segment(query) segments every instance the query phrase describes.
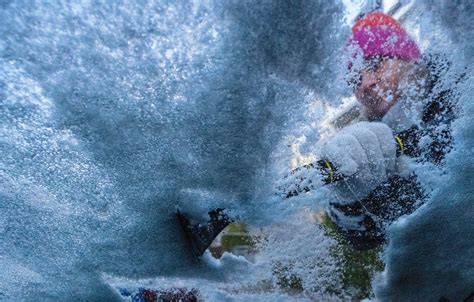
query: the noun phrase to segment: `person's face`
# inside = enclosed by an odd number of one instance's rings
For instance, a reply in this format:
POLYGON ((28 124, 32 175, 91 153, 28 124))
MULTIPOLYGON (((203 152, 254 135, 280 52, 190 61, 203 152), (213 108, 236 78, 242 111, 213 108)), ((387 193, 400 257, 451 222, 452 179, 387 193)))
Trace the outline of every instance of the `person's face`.
POLYGON ((383 117, 388 111, 397 101, 399 97, 399 87, 401 60, 384 58, 374 58, 366 63, 360 74, 359 82, 355 90, 355 95, 357 99, 364 107, 370 118, 374 118, 374 119, 383 117))

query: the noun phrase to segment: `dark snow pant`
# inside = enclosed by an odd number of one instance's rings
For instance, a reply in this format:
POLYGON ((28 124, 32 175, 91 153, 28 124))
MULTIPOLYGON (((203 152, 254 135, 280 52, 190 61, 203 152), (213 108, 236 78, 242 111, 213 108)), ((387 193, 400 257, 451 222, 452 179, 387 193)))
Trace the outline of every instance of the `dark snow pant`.
POLYGON ((424 198, 424 194, 419 183, 418 183, 415 175, 406 178, 396 175, 390 177, 387 181, 377 187, 364 199, 348 204, 343 205, 336 203, 330 203, 331 207, 348 218, 358 216, 360 220, 359 224, 363 230, 348 230, 341 227, 341 222, 334 219, 337 215, 330 213, 330 217, 337 226, 341 234, 356 250, 366 250, 371 249, 385 242, 385 228, 394 221, 403 215, 412 213, 424 198))

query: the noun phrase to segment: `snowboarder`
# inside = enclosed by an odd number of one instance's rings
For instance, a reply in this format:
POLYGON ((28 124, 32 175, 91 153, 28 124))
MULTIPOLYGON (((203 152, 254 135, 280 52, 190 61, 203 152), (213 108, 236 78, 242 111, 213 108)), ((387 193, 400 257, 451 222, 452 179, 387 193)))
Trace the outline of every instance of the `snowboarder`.
MULTIPOLYGON (((346 78, 362 108, 360 115, 346 122, 343 128, 319 144, 317 153, 322 160, 304 167, 308 169, 316 168, 324 174, 326 183, 330 183, 334 197, 330 203, 329 216, 345 239, 357 250, 366 250, 376 247, 385 241, 385 227, 399 217, 414 211, 425 195, 414 174, 406 166, 406 155, 420 160, 440 164, 452 145, 451 126, 455 111, 451 98, 451 91, 434 89, 441 73, 450 66, 438 56, 422 56, 418 46, 397 20, 382 12, 372 12, 362 17, 354 24, 348 46, 351 58, 346 78), (423 144, 419 141, 424 137, 423 144)), ((211 210, 209 222, 203 225, 190 223, 186 216, 178 212, 178 216, 196 256, 200 256, 221 229, 233 221, 218 208, 219 218, 211 210), (213 235, 203 237, 203 232, 194 232, 200 228, 212 229, 204 233, 213 235)), ((296 185, 297 190, 283 193, 288 198, 309 191, 311 187, 296 185)))
POLYGON ((332 183, 334 198, 330 203, 329 216, 336 225, 339 231, 351 244, 355 249, 364 250, 374 248, 385 241, 385 227, 399 217, 412 212, 423 198, 425 194, 418 183, 416 177, 406 166, 406 156, 397 156, 397 146, 400 153, 435 163, 440 164, 452 143, 451 129, 450 124, 454 117, 454 108, 450 100, 450 91, 440 91, 435 94, 433 88, 442 69, 447 67, 446 62, 434 57, 422 56, 417 44, 407 33, 398 21, 386 14, 379 12, 373 12, 364 16, 354 24, 348 47, 351 51, 351 61, 349 65, 348 80, 362 109, 361 115, 325 141, 320 144, 317 152, 321 157, 331 162, 340 174, 344 175, 343 180, 332 183), (423 136, 424 143, 419 142, 423 136))

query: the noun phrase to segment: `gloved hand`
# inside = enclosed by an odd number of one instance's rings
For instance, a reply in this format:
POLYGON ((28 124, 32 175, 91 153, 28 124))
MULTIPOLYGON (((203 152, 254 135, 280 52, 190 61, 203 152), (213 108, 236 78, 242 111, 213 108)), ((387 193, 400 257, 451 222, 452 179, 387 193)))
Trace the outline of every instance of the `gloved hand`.
POLYGON ((345 176, 344 180, 339 181, 334 184, 335 190, 340 203, 348 203, 365 197, 377 186, 386 180, 391 173, 395 172, 396 166, 396 144, 392 130, 386 124, 378 122, 358 122, 358 123, 347 126, 325 141, 321 142, 317 149, 317 153, 321 159, 327 160, 331 162, 340 174, 345 176))

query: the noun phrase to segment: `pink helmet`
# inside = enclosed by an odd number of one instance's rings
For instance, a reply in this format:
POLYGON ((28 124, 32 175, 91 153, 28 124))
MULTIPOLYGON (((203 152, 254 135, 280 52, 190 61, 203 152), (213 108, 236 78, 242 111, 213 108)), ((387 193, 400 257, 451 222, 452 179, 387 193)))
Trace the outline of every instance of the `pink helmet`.
POLYGON ((392 17, 382 12, 372 12, 357 21, 352 28, 352 35, 349 41, 349 45, 356 45, 361 49, 364 59, 380 56, 400 59, 410 61, 414 60, 416 61, 421 58, 421 53, 416 43, 407 33, 402 27, 400 23, 392 17))

